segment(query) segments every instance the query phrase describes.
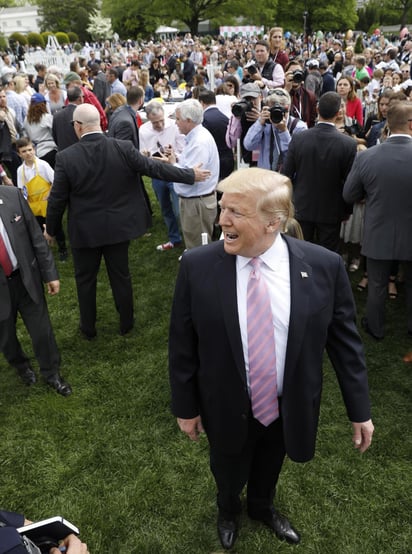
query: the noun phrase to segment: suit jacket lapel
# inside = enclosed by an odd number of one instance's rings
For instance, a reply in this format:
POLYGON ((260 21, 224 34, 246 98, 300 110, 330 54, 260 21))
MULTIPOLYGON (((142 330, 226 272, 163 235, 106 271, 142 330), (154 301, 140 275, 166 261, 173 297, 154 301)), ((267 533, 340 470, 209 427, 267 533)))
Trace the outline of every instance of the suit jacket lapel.
POLYGON ((287 243, 289 251, 290 275, 291 307, 285 366, 285 372, 284 381, 290 381, 293 375, 293 370, 299 357, 305 334, 308 316, 309 302, 313 287, 312 282, 312 267, 304 261, 304 254, 299 245, 299 241, 291 240, 287 236, 283 236, 287 243))
POLYGON ((245 385, 247 384, 242 342, 238 317, 237 298, 236 275, 236 257, 223 252, 221 257, 216 265, 216 278, 220 303, 233 357, 241 378, 245 385))

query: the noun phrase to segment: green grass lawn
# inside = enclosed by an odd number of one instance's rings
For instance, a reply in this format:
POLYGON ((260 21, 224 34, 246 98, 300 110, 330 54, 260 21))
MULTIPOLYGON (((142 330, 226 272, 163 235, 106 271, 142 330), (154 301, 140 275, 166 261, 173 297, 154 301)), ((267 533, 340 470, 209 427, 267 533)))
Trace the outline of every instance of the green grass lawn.
MULTIPOLYGON (((50 312, 62 357, 62 373, 74 389, 71 397, 63 398, 40 382, 30 389, 23 386, 12 368, 0 360, 0 507, 23 512, 33 520, 62 515, 77 525, 92 554, 208 554, 221 551, 216 532, 215 487, 208 467, 208 447, 205 437, 198 443, 192 443, 179 432, 170 411, 167 366, 167 342, 169 314, 180 251, 157 252, 154 246, 168 239, 156 203, 152 235, 133 242, 130 249, 137 322, 134 332, 128 338, 118 335, 118 321, 104 267, 99 277, 97 339, 90 343, 79 337, 77 301, 71 261, 59 265, 61 276, 61 294, 49 299, 50 312)), ((406 334, 404 289, 400 287, 398 300, 388 301, 387 339, 377 344, 364 335, 376 431, 372 447, 362 456, 351 445, 351 430, 333 371, 325 357, 325 381, 317 453, 313 461, 304 465, 286 461, 280 480, 277 505, 302 533, 302 543, 295 547, 280 543, 269 531, 243 516, 236 554, 266 554, 298 551, 305 554, 408 554, 412 552, 412 480, 411 401, 412 366, 402 362, 402 356, 412 345, 406 334)), ((363 314, 366 294, 355 292, 359 313, 363 314)), ((32 350, 21 325, 23 345, 32 350)), ((355 284, 360 276, 360 271, 352 277, 355 284)))

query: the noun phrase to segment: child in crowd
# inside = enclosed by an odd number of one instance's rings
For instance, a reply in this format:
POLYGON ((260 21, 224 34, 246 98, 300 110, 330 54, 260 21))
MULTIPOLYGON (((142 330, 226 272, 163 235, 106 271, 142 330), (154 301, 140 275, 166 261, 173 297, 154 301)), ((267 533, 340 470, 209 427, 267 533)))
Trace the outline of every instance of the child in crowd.
MULTIPOLYGON (((16 149, 19 156, 22 160, 22 164, 18 167, 17 176, 17 186, 22 192, 38 222, 42 231, 46 220, 47 201, 54 178, 54 171, 50 165, 45 161, 36 156, 34 147, 29 138, 22 138, 17 140, 16 145, 16 149)), ((56 235, 56 240, 58 247, 60 261, 66 261, 68 256, 63 228, 56 235)))

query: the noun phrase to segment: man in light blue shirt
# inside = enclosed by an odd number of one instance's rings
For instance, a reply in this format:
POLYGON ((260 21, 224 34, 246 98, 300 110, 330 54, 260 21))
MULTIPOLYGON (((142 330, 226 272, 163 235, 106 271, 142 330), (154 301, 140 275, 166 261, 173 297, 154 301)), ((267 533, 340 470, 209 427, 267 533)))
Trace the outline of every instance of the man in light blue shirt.
POLYGON ((262 110, 259 118, 249 129, 244 139, 244 147, 248 150, 259 150, 258 167, 266 169, 271 169, 275 171, 280 171, 284 159, 287 153, 292 134, 308 129, 306 123, 299 119, 291 116, 289 112, 291 101, 290 96, 286 90, 282 89, 274 89, 266 99, 266 104, 262 110))
POLYGON ((188 249, 202 245, 202 234, 207 232, 208 242, 212 239, 213 229, 217 214, 217 203, 215 190, 219 179, 219 154, 213 137, 209 131, 202 126, 203 116, 203 108, 197 100, 189 99, 179 104, 176 110, 176 123, 179 130, 185 137, 185 146, 180 156, 177 158, 173 150, 169 149, 170 161, 179 167, 186 168, 202 163, 202 169, 210 170, 210 177, 204 181, 196 182, 193 186, 180 183, 174 183, 175 192, 179 197, 179 210, 182 230, 186 248, 188 249))
POLYGON ((109 85, 110 94, 119 93, 126 97, 127 91, 125 86, 119 79, 117 70, 114 68, 109 68, 106 73, 106 79, 109 85))

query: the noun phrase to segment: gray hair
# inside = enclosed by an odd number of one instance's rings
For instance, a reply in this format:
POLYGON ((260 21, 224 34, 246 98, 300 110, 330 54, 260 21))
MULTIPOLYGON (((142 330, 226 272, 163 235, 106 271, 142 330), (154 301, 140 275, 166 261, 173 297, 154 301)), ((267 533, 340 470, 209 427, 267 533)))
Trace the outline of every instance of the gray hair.
POLYGON ((164 114, 164 109, 160 102, 156 100, 151 100, 145 107, 145 111, 147 115, 148 116, 153 115, 164 114))
POLYGON ((278 88, 280 89, 275 89, 270 91, 267 97, 266 101, 269 106, 271 106, 277 103, 284 107, 290 107, 291 103, 291 99, 289 93, 284 89, 278 88))
POLYGON ((203 109, 199 101, 194 99, 189 99, 180 103, 176 109, 178 110, 182 119, 186 120, 186 119, 190 120, 197 125, 202 123, 203 119, 203 109))

